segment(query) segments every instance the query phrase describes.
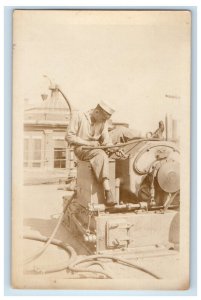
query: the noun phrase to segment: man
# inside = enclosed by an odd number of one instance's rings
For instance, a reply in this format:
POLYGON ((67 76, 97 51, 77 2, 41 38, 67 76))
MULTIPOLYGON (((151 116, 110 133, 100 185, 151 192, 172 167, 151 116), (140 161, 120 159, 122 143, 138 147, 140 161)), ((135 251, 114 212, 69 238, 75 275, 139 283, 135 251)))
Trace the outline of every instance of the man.
POLYGON ((109 136, 107 122, 111 116, 114 112, 114 109, 108 103, 101 101, 95 108, 85 113, 81 112, 77 112, 73 113, 70 123, 67 130, 66 139, 68 143, 74 146, 74 152, 78 159, 85 161, 90 161, 91 166, 95 176, 98 182, 102 183, 105 193, 105 204, 108 206, 112 206, 116 204, 116 203, 111 192, 109 180, 109 163, 107 154, 101 149, 96 149, 97 146, 102 145, 111 145, 112 143, 109 136), (94 149, 86 150, 88 149, 83 149, 83 146, 87 146, 94 147, 94 149))

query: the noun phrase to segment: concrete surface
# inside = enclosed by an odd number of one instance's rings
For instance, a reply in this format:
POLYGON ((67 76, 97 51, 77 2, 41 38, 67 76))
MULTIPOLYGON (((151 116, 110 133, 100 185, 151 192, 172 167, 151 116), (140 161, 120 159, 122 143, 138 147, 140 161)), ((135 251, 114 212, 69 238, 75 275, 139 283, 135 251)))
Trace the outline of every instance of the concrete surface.
POLYGON ((64 169, 58 170, 51 170, 37 169, 31 168, 33 169, 24 169, 24 184, 27 185, 34 185, 53 184, 63 182, 63 183, 67 180, 68 176, 69 170, 64 169))

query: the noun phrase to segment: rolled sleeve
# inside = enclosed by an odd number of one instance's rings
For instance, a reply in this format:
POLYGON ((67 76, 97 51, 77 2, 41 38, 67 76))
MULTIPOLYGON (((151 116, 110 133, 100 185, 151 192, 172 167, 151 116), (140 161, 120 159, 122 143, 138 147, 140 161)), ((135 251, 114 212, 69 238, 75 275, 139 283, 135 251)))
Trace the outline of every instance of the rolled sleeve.
POLYGON ((101 144, 104 145, 110 145, 114 144, 112 142, 112 140, 109 135, 108 128, 108 123, 106 122, 104 126, 104 128, 101 135, 101 144))

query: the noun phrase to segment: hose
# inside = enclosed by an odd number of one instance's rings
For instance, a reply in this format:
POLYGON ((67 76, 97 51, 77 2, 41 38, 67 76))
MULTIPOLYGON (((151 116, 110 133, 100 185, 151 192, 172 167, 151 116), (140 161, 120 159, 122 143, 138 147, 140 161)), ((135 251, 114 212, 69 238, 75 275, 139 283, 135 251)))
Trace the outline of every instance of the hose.
MULTIPOLYGON (((66 262, 59 265, 40 268, 41 267, 36 267, 32 270, 38 273, 44 273, 42 274, 49 273, 58 272, 67 269, 73 272, 77 272, 79 273, 81 272, 98 274, 103 275, 110 279, 113 278, 111 275, 104 271, 101 271, 90 270, 87 268, 77 268, 74 266, 88 262, 90 262, 91 263, 87 266, 89 267, 95 264, 100 266, 104 270, 104 266, 99 262, 97 262, 97 259, 109 259, 113 261, 114 262, 120 263, 143 272, 155 278, 156 279, 161 279, 159 276, 148 270, 144 268, 132 263, 127 260, 107 255, 95 255, 75 261, 77 255, 75 251, 71 246, 64 243, 58 240, 52 238, 51 243, 53 245, 55 245, 65 250, 70 256, 69 260, 66 262)), ((49 238, 45 237, 39 237, 32 235, 24 235, 23 238, 26 239, 38 241, 43 242, 47 242, 49 238)))
POLYGON ((112 145, 98 146, 94 147, 90 146, 82 146, 83 151, 84 150, 99 149, 108 149, 118 147, 123 147, 127 145, 131 144, 135 142, 137 142, 136 144, 140 143, 138 142, 149 141, 160 141, 160 139, 154 138, 148 139, 150 138, 134 138, 125 143, 119 143, 112 145))
MULTIPOLYGON (((56 266, 40 267, 38 266, 31 270, 26 271, 26 273, 32 272, 45 274, 46 273, 50 273, 57 272, 68 269, 73 272, 82 272, 98 274, 106 276, 108 278, 112 278, 109 274, 103 271, 100 271, 90 270, 86 268, 77 268, 69 267, 70 264, 76 259, 77 255, 74 249, 70 246, 58 240, 54 239, 52 239, 50 244, 57 246, 65 250, 70 256, 69 260, 66 262, 59 265, 57 264, 56 266)), ((33 240, 41 242, 45 242, 49 241, 47 237, 40 237, 33 235, 24 235, 23 238, 26 239, 33 240)), ((98 264, 99 265, 104 269, 103 265, 101 263, 93 262, 90 265, 98 264)))
MULTIPOLYGON (((100 262, 96 261, 98 260, 94 260, 91 262, 86 262, 85 264, 85 268, 91 267, 95 265, 100 266, 105 272, 105 269, 107 269, 105 265, 104 265, 100 262)), ((108 275, 107 273, 107 275, 111 277, 111 275, 109 275, 110 272, 111 274, 111 272, 110 270, 109 274, 107 270, 108 275)))
POLYGON ((87 262, 92 260, 93 261, 99 259, 109 259, 113 261, 114 262, 121 263, 119 264, 124 264, 130 267, 134 268, 147 274, 155 278, 156 279, 160 279, 162 278, 152 272, 144 268, 132 263, 127 260, 116 257, 114 258, 113 256, 105 255, 94 255, 87 258, 86 258, 75 261, 70 265, 68 267, 69 270, 79 272, 79 268, 75 268, 76 265, 87 262))
MULTIPOLYGON (((34 269, 35 272, 39 273, 49 273, 61 271, 66 269, 71 262, 74 261, 77 255, 75 251, 71 246, 64 243, 59 240, 55 239, 51 239, 51 244, 59 247, 66 251, 69 255, 70 256, 68 262, 62 263, 61 265, 51 266, 44 268, 44 267, 42 268, 38 267, 34 269)), ((24 235, 23 237, 24 239, 33 240, 41 242, 47 242, 49 238, 45 237, 40 237, 33 235, 24 235)))
POLYGON ((108 278, 112 279, 112 277, 108 274, 106 272, 100 271, 91 270, 86 268, 76 268, 68 266, 67 269, 68 269, 73 272, 79 272, 77 273, 81 272, 88 273, 92 273, 96 274, 95 273, 103 275, 107 277, 108 278))
POLYGON ((56 225, 51 235, 48 240, 47 240, 45 245, 34 254, 26 259, 25 258, 24 264, 27 264, 34 260, 44 253, 51 242, 54 238, 63 219, 66 211, 70 204, 74 198, 75 192, 74 192, 68 201, 62 212, 56 225))
POLYGON ((64 93, 59 87, 58 90, 61 94, 65 100, 69 108, 70 114, 70 120, 71 118, 72 112, 72 108, 70 102, 64 93))

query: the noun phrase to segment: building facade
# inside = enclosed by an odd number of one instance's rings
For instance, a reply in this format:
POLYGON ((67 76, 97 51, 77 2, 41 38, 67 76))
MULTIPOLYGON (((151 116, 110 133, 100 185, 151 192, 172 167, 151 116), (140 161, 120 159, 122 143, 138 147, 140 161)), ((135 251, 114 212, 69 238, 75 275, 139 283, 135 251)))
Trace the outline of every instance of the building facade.
POLYGON ((58 177, 64 178, 69 176, 72 158, 72 152, 65 139, 65 135, 70 116, 70 112, 67 104, 64 99, 60 96, 57 90, 53 90, 50 97, 42 101, 40 105, 36 107, 26 108, 24 112, 24 159, 25 181, 34 178, 40 177, 49 178, 58 177))

